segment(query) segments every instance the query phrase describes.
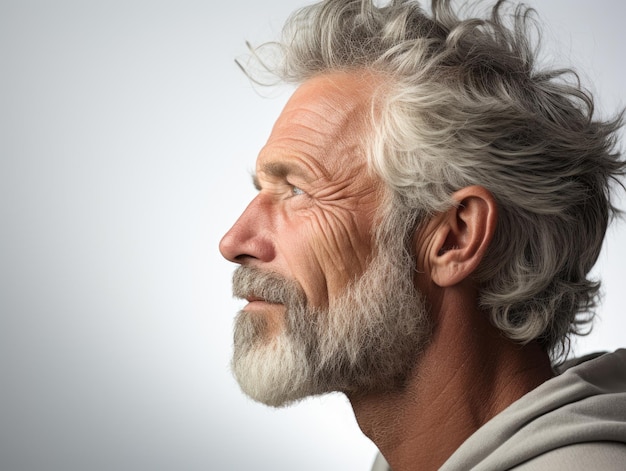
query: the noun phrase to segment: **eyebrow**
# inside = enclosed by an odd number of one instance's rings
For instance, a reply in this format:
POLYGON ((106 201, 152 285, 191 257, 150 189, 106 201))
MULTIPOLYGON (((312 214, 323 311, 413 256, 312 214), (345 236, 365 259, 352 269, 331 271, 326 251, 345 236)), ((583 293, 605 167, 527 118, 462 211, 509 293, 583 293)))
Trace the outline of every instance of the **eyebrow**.
MULTIPOLYGON (((306 178, 307 174, 303 168, 299 165, 282 162, 270 162, 263 164, 261 171, 271 177, 279 178, 283 178, 289 175, 295 175, 301 177, 306 178)), ((259 180, 255 172, 252 176, 253 184, 256 189, 260 191, 261 187, 259 180)))

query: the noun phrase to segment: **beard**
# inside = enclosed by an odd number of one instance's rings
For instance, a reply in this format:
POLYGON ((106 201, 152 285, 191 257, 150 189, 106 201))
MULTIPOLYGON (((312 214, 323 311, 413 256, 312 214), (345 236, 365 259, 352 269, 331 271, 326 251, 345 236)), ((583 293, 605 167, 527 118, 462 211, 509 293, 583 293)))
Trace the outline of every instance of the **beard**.
POLYGON ((245 266, 238 267, 233 276, 233 292, 236 297, 254 296, 285 307, 284 321, 277 334, 263 314, 240 311, 235 321, 232 370, 243 392, 256 401, 272 406, 283 406, 308 396, 337 391, 357 394, 379 392, 400 387, 414 367, 416 358, 429 340, 430 324, 425 302, 414 286, 415 259, 407 251, 405 237, 392 230, 384 230, 389 223, 382 225, 377 234, 378 249, 362 275, 346 287, 338 297, 329 300, 328 309, 308 306, 306 295, 300 285, 277 274, 245 266))

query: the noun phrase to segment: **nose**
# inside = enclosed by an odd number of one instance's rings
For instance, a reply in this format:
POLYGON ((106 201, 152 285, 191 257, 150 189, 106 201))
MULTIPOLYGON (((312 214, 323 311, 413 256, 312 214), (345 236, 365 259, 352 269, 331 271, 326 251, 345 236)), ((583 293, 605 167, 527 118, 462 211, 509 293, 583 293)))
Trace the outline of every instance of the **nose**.
POLYGON ((219 249, 223 257, 232 262, 242 264, 253 263, 254 261, 269 262, 275 257, 275 250, 271 235, 271 218, 259 194, 255 199, 251 202, 228 232, 222 238, 219 245, 219 249))

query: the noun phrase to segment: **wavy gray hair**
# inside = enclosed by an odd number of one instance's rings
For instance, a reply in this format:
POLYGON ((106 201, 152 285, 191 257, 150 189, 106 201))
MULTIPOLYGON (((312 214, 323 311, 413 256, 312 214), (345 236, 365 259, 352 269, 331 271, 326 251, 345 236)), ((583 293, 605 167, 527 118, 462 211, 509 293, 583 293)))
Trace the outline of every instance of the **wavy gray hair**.
POLYGON ((530 27, 534 12, 522 5, 504 10, 504 0, 497 1, 488 18, 460 18, 447 0, 433 0, 430 16, 414 0, 394 0, 379 8, 370 0, 328 0, 297 11, 285 25, 279 67, 271 69, 284 81, 300 83, 316 75, 334 71, 371 71, 388 79, 372 100, 372 119, 367 151, 370 164, 392 190, 394 203, 403 210, 406 231, 415 230, 414 221, 452 206, 451 193, 468 185, 482 185, 494 195, 499 207, 499 222, 489 252, 474 275, 481 287, 480 306, 490 314, 492 323, 512 339, 524 343, 537 340, 557 358, 567 352, 570 334, 581 334, 592 319, 600 282, 588 279, 588 273, 597 260, 608 222, 617 211, 612 202, 612 186, 625 173, 625 165, 615 147, 622 114, 608 121, 595 120, 592 95, 582 88, 573 70, 538 70, 530 27))

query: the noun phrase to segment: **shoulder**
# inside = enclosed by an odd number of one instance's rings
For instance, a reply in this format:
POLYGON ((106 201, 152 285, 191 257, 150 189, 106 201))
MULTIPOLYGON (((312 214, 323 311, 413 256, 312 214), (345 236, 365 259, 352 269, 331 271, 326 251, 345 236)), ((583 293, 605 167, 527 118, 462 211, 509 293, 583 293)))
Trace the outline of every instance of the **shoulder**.
POLYGON ((451 456, 442 469, 447 471, 472 470, 488 471, 513 469, 519 471, 557 470, 626 470, 626 349, 611 354, 607 354, 582 362, 543 384, 521 398, 481 427, 451 456))

